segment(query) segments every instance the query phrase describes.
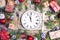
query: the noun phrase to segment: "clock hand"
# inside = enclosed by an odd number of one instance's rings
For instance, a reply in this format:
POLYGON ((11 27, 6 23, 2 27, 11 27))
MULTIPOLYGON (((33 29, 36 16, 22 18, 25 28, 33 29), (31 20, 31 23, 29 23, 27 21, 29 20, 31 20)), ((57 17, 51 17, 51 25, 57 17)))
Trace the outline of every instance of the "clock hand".
POLYGON ((29 16, 30 20, 31 22, 31 16, 29 16))
POLYGON ((31 15, 27 14, 29 17, 31 22, 31 15))
POLYGON ((30 12, 30 19, 32 23, 32 12, 30 12))

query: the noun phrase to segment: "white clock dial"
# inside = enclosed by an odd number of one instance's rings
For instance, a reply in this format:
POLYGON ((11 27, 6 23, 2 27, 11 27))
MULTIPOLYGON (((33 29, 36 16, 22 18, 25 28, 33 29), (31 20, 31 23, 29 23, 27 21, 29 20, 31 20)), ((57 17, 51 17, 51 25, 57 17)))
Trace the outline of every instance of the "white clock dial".
POLYGON ((5 15, 1 13, 0 15, 0 19, 4 19, 5 17, 5 15))
POLYGON ((28 30, 34 30, 40 26, 41 22, 41 17, 39 13, 35 11, 31 10, 30 10, 26 12, 22 15, 21 22, 24 28, 28 30))

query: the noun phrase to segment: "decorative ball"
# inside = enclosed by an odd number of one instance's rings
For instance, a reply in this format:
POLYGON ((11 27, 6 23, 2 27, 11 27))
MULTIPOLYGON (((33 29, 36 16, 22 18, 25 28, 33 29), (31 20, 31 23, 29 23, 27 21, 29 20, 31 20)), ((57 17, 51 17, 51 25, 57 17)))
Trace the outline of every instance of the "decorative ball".
POLYGON ((4 19, 5 17, 5 15, 1 13, 0 15, 0 19, 4 19))
POLYGON ((14 35, 13 34, 12 39, 15 39, 16 37, 16 35, 14 35))
POLYGON ((19 0, 20 3, 24 2, 24 0, 19 0))
POLYGON ((6 22, 6 20, 4 19, 0 19, 0 23, 2 24, 5 24, 6 22))
POLYGON ((29 35, 27 38, 27 40, 34 40, 34 38, 33 37, 29 35))
POLYGON ((6 30, 2 30, 0 33, 0 36, 2 40, 9 40, 9 35, 7 31, 6 30))
POLYGON ((41 38, 45 39, 46 35, 47 34, 43 33, 41 34, 41 38))
POLYGON ((59 25, 59 24, 58 20, 55 20, 53 21, 55 26, 59 25))
POLYGON ((19 0, 15 0, 15 3, 16 5, 19 4, 19 0))
POLYGON ((54 21, 55 17, 54 19, 54 15, 51 15, 50 18, 51 21, 54 21))
POLYGON ((40 2, 40 0, 34 0, 35 5, 36 4, 39 4, 40 2))

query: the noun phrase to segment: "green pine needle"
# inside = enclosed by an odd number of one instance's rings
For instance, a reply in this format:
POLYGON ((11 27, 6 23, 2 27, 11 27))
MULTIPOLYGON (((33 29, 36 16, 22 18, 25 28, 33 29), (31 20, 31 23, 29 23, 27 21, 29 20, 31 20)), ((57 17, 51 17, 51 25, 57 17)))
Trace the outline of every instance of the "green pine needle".
POLYGON ((25 6, 25 10, 29 9, 28 8, 26 4, 25 6))

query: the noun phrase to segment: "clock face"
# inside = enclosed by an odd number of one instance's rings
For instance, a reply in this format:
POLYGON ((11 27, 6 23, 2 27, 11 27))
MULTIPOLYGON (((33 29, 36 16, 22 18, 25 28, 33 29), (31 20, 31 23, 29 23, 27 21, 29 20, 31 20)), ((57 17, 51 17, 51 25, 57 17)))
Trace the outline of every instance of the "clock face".
POLYGON ((35 11, 31 10, 30 10, 26 12, 22 15, 21 22, 23 27, 28 30, 36 30, 36 28, 38 28, 40 26, 41 22, 41 17, 39 13, 35 11))

